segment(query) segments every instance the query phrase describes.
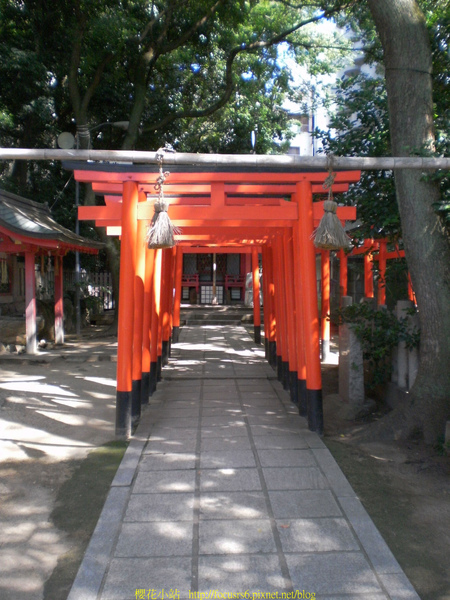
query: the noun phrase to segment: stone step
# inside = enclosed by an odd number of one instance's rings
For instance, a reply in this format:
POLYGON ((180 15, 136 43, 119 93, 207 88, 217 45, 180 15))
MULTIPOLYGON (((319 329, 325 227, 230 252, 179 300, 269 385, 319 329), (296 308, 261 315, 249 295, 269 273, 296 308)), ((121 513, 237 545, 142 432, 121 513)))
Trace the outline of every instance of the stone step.
POLYGON ((237 306, 196 306, 190 307, 184 307, 180 312, 181 323, 189 326, 202 325, 239 325, 243 323, 253 323, 253 310, 251 307, 237 306))

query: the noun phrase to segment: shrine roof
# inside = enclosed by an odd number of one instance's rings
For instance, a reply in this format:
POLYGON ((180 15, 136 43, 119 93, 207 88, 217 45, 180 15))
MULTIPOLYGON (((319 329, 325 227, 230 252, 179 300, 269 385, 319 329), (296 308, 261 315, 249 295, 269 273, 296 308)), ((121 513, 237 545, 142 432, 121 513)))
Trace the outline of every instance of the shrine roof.
POLYGON ((35 243, 39 240, 39 245, 46 245, 53 242, 52 247, 54 247, 54 242, 68 250, 78 250, 82 252, 97 252, 104 244, 80 236, 62 226, 53 219, 48 206, 0 189, 0 226, 10 237, 35 243))

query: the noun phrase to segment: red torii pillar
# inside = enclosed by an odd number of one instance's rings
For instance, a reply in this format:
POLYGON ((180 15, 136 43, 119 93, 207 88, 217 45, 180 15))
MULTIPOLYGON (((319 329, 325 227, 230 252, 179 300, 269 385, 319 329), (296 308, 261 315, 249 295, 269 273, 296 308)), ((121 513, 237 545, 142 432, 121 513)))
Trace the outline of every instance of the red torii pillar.
MULTIPOLYGON (((265 266, 267 273, 267 287, 268 293, 267 298, 268 302, 267 311, 265 310, 265 316, 267 314, 269 333, 269 340, 268 357, 269 363, 275 370, 277 367, 277 337, 276 339, 277 326, 275 306, 275 288, 273 276, 274 267, 273 260, 273 250, 271 245, 267 245, 266 255, 267 261, 267 265, 265 266)), ((266 279, 266 274, 262 277, 266 279)))
POLYGON ((275 292, 275 311, 277 327, 276 331, 277 353, 277 377, 286 390, 288 386, 287 377, 288 369, 288 361, 286 335, 286 314, 284 281, 285 280, 283 264, 282 241, 281 236, 279 233, 274 236, 273 245, 273 257, 275 292))
MULTIPOLYGON (((131 409, 132 419, 132 427, 137 426, 141 413, 142 373, 142 360, 144 308, 144 286, 146 266, 145 264, 146 254, 145 238, 146 228, 146 223, 142 220, 137 221, 136 238, 136 260, 134 284, 133 349, 132 376, 132 405, 131 409)), ((138 202, 146 202, 147 198, 145 193, 140 191, 138 195, 138 202)))
POLYGON ((168 365, 169 354, 169 350, 171 331, 170 323, 173 299, 173 253, 171 247, 163 251, 163 278, 161 298, 162 318, 162 339, 161 350, 162 358, 162 366, 168 365))
POLYGON ((150 377, 150 396, 156 391, 158 378, 158 360, 159 332, 161 293, 161 281, 162 259, 162 250, 158 248, 155 252, 155 259, 153 277, 152 302, 151 331, 151 354, 150 377))
POLYGON ((165 271, 166 251, 162 249, 161 254, 161 261, 160 284, 160 298, 158 322, 157 347, 157 381, 162 381, 162 365, 163 367, 162 358, 163 332, 163 319, 165 307, 165 289, 164 285, 165 271))
POLYGON ((299 221, 294 227, 294 231, 298 226, 298 238, 299 246, 297 250, 301 266, 304 327, 305 337, 307 341, 305 345, 306 363, 306 387, 308 427, 319 434, 323 434, 323 416, 320 350, 318 304, 317 299, 315 250, 312 239, 314 228, 312 188, 311 181, 303 180, 296 184, 296 193, 293 198, 298 204, 299 212, 299 221))
POLYGON ((182 249, 179 245, 176 249, 175 270, 175 295, 174 300, 173 323, 172 339, 174 343, 178 343, 179 339, 180 319, 181 298, 182 292, 182 282, 183 260, 183 253, 182 249))
POLYGON ((54 330, 55 334, 55 344, 64 344, 64 319, 63 296, 63 257, 55 254, 55 271, 54 290, 55 312, 55 326, 54 330))
POLYGON ((373 240, 369 239, 364 241, 364 245, 367 251, 364 254, 364 280, 365 298, 374 298, 373 271, 373 259, 371 249, 373 245, 373 240))
POLYGON ((417 305, 417 302, 414 290, 413 289, 411 277, 410 273, 408 271, 408 282, 407 280, 408 286, 408 299, 416 305, 417 305))
POLYGON ((322 351, 322 360, 326 360, 328 357, 330 349, 330 323, 329 319, 330 307, 330 254, 329 250, 321 250, 321 321, 321 329, 322 351))
POLYGON ((386 240, 380 240, 379 244, 378 263, 379 273, 378 286, 377 305, 386 305, 386 276, 387 248, 387 244, 386 240))
POLYGON ((37 350, 37 336, 36 313, 36 298, 35 253, 32 251, 26 251, 25 256, 25 303, 26 325, 26 350, 27 354, 36 354, 37 350))
POLYGON ((268 362, 269 360, 269 340, 270 332, 269 334, 270 303, 268 283, 268 274, 269 270, 268 263, 268 248, 267 244, 263 244, 261 251, 262 257, 262 268, 263 276, 262 280, 263 290, 264 318, 264 331, 265 357, 268 362))
MULTIPOLYGON (((304 306, 304 301, 302 273, 300 263, 299 250, 300 246, 299 229, 298 225, 293 227, 293 242, 292 246, 293 254, 294 299, 295 310, 296 314, 297 370, 298 401, 299 407, 299 413, 302 417, 307 415, 307 398, 306 375, 306 344, 304 306)), ((294 195, 292 200, 295 201, 294 195)))
POLYGON ((133 338, 134 292, 136 265, 137 210, 138 198, 138 187, 136 183, 131 181, 125 181, 123 185, 122 208, 122 236, 121 243, 119 296, 117 376, 116 409, 116 436, 128 438, 131 434, 132 377, 133 338))
POLYGON ((261 320, 260 297, 260 288, 259 265, 258 251, 256 247, 252 247, 252 268, 253 290, 253 304, 254 326, 254 340, 256 344, 261 344, 261 320))
POLYGON ((291 230, 286 230, 283 237, 284 251, 286 270, 287 275, 285 279, 286 291, 286 301, 287 317, 288 321, 287 325, 289 372, 289 387, 291 400, 294 404, 298 404, 298 373, 297 342, 296 335, 297 327, 296 322, 297 318, 295 304, 295 295, 293 257, 293 243, 291 230))
POLYGON ((142 357, 142 371, 141 400, 141 404, 148 404, 150 392, 151 347, 151 330, 152 308, 152 301, 153 279, 155 259, 155 250, 146 248, 145 268, 144 291, 143 318, 143 322, 142 326, 143 334, 142 357))
POLYGON ((284 229, 276 237, 278 261, 278 277, 280 297, 279 307, 281 311, 280 316, 280 322, 282 329, 282 364, 281 379, 284 389, 289 390, 289 369, 290 353, 289 336, 288 332, 289 328, 289 314, 287 300, 287 296, 288 290, 286 282, 290 275, 287 270, 284 242, 284 229))
POLYGON ((175 285, 175 275, 176 259, 176 255, 177 251, 175 245, 171 252, 171 266, 170 293, 169 316, 169 336, 168 357, 172 356, 171 355, 171 350, 173 334, 174 305, 175 285))

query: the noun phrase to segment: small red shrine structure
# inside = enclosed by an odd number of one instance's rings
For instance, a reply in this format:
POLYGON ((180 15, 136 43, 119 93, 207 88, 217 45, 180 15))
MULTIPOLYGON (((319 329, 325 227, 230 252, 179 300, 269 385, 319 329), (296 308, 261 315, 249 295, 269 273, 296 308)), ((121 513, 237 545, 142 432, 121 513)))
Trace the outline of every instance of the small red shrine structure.
MULTIPOLYGON (((104 197, 104 205, 79 207, 79 218, 94 221, 111 235, 121 236, 116 423, 116 434, 127 438, 139 420, 141 407, 155 390, 170 339, 177 339, 179 326, 184 253, 221 253, 246 251, 250 253, 253 277, 254 299, 259 297, 259 253, 263 262, 264 328, 267 359, 288 380, 293 401, 298 402, 300 414, 307 416, 309 429, 319 433, 323 432, 322 391, 319 341, 320 337, 316 277, 316 249, 311 238, 323 214, 323 201, 313 201, 315 197, 329 193, 323 186, 328 172, 303 172, 297 168, 249 168, 243 171, 238 167, 206 169, 180 165, 170 166, 170 176, 164 184, 165 197, 169 202, 169 215, 173 224, 180 229, 175 247, 163 250, 147 249, 145 239, 157 194, 154 187, 159 173, 155 165, 65 163, 66 168, 74 169, 76 181, 92 184, 95 193, 104 197)), ((334 194, 348 190, 348 184, 359 181, 360 171, 342 171, 336 173, 332 190, 334 194)), ((356 208, 340 206, 337 213, 342 222, 356 219, 356 208)), ((260 342, 261 317, 259 303, 254 301, 255 341, 260 342)))
POLYGON ((34 355, 37 349, 36 302, 35 257, 49 258, 54 256, 55 266, 55 343, 64 343, 63 277, 63 257, 70 251, 97 254, 103 244, 79 236, 57 223, 51 216, 49 208, 44 204, 38 203, 0 189, 0 258, 2 273, 2 284, 1 293, 3 301, 13 300, 12 285, 13 260, 18 256, 23 256, 25 260, 25 290, 26 352, 34 355))

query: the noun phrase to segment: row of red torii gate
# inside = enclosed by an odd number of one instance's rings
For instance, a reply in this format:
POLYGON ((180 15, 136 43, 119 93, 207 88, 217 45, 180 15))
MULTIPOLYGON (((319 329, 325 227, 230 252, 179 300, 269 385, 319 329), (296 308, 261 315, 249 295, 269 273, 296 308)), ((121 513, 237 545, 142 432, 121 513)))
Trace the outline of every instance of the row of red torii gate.
MULTIPOLYGON (((79 219, 95 221, 96 226, 105 227, 108 234, 121 237, 116 414, 116 434, 120 437, 129 437, 139 421, 142 407, 156 389, 163 365, 167 360, 169 342, 178 340, 182 286, 183 252, 251 252, 254 298, 258 298, 260 290, 259 269, 260 255, 264 276, 262 280, 264 303, 264 335, 266 356, 290 390, 292 401, 298 403, 300 414, 307 417, 309 429, 322 434, 323 426, 320 338, 329 339, 329 333, 320 330, 316 278, 316 249, 313 242, 313 234, 323 214, 323 201, 314 199, 328 193, 323 184, 329 175, 326 171, 306 172, 274 168, 266 170, 216 167, 210 170, 180 165, 172 166, 170 175, 164 184, 164 194, 169 203, 169 217, 180 232, 176 234, 176 247, 164 249, 148 249, 146 235, 158 195, 155 186, 159 173, 156 165, 92 163, 65 163, 67 168, 73 169, 77 181, 92 184, 95 194, 104 197, 104 206, 80 206, 79 219)), ((335 174, 332 193, 343 192, 360 178, 360 171, 340 171, 335 174)), ((342 223, 356 219, 356 208, 339 206, 337 213, 342 223)), ((255 342, 261 343, 261 319, 259 302, 254 302, 255 342)), ((322 251, 322 276, 329 279, 329 251, 322 251)), ((346 285, 346 255, 341 251, 341 288, 346 285)), ((322 314, 329 312, 329 294, 324 288, 322 296, 322 314)), ((322 318, 322 328, 328 328, 327 320, 322 318)))

